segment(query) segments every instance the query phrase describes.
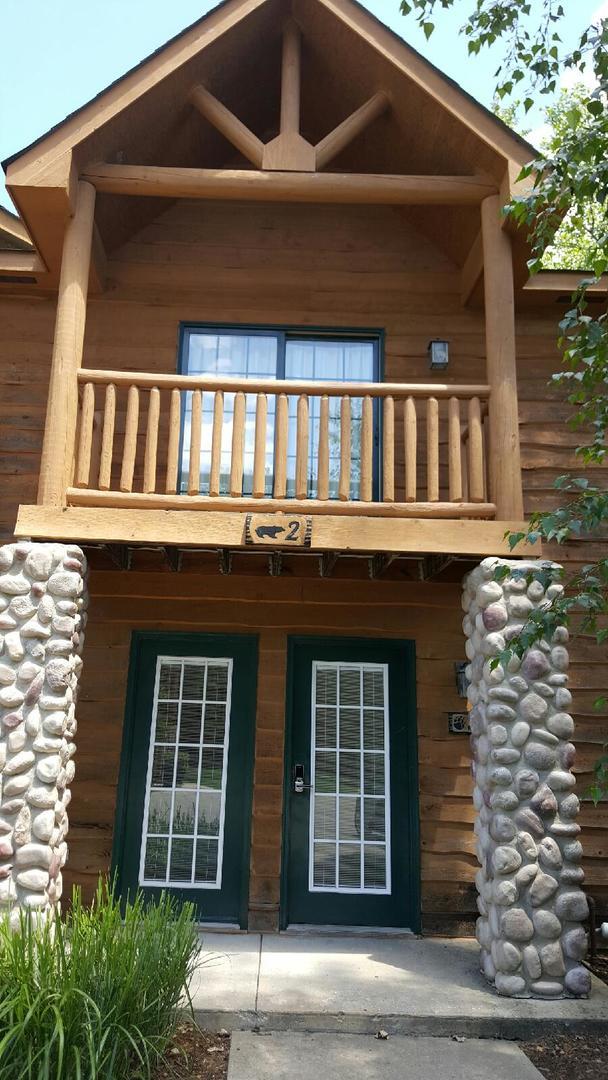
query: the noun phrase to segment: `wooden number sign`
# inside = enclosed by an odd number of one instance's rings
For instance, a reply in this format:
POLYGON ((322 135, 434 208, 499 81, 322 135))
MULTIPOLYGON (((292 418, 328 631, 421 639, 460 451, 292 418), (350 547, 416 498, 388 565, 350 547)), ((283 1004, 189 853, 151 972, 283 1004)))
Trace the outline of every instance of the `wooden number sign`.
POLYGON ((278 547, 309 547, 311 542, 312 520, 309 516, 293 514, 248 514, 246 520, 246 543, 251 544, 278 547))

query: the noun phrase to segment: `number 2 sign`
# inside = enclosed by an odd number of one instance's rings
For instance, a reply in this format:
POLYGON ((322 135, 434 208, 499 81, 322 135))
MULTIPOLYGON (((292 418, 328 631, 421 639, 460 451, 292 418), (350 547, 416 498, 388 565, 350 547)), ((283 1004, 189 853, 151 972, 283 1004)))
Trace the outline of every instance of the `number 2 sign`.
POLYGON ((274 547, 309 547, 311 542, 312 520, 310 516, 291 514, 248 514, 246 520, 246 543, 274 547))

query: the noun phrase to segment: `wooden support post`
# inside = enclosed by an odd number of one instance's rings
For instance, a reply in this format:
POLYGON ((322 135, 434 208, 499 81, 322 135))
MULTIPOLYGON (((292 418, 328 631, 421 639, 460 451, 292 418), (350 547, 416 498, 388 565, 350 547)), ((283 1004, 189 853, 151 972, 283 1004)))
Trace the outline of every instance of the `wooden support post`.
POLYGON ((301 45, 300 32, 296 23, 291 20, 285 26, 283 37, 282 71, 280 129, 282 133, 291 132, 300 133, 301 52, 301 45))
POLYGON ((49 388, 37 502, 56 507, 65 505, 73 462, 77 421, 78 397, 77 375, 82 363, 95 202, 95 189, 90 183, 80 181, 78 185, 75 212, 67 227, 64 240, 49 388))
POLYGON ((510 235, 501 226, 501 201, 499 196, 492 196, 483 200, 481 207, 484 271, 487 378, 491 388, 489 402, 490 446, 490 490, 498 521, 519 520, 523 518, 522 480, 520 450, 515 335, 513 269, 510 235))

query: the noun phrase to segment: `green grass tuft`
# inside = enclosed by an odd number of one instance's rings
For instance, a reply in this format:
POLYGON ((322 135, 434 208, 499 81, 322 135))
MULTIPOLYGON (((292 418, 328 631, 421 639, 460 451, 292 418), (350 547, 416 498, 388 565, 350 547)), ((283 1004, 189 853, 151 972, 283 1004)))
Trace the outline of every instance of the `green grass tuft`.
POLYGON ((6 919, 0 922, 0 1080, 118 1080, 149 1077, 174 1032, 178 1010, 195 964, 198 944, 192 905, 181 905, 163 893, 156 903, 145 903, 141 895, 122 907, 110 886, 100 881, 93 903, 83 906, 79 890, 74 891, 71 908, 63 917, 56 915, 41 929, 23 915, 20 932, 11 932, 6 919))

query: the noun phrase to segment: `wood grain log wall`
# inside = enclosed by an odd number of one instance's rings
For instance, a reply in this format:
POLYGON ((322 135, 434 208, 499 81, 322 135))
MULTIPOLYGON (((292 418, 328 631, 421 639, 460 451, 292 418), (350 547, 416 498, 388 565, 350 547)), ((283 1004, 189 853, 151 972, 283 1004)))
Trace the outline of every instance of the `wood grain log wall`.
MULTIPOLYGON (((80 711, 79 748, 73 806, 69 878, 91 887, 98 872, 109 867, 129 639, 132 628, 180 628, 184 614, 180 596, 192 596, 186 629, 260 629, 261 659, 251 902, 261 923, 277 903, 279 846, 280 758, 284 703, 284 641, 289 630, 412 636, 417 640, 423 893, 426 926, 446 926, 447 912, 472 911, 474 863, 467 740, 446 737, 445 712, 462 704, 455 694, 452 664, 463 655, 458 586, 433 583, 358 582, 354 603, 352 583, 309 576, 259 580, 253 575, 219 578, 215 567, 207 574, 179 575, 95 573, 80 711)), ((432 337, 446 337, 451 347, 449 378, 455 382, 484 381, 483 313, 461 308, 459 269, 396 208, 206 205, 183 202, 172 207, 109 259, 106 293, 90 300, 84 359, 89 366, 150 371, 175 371, 179 320, 385 329, 385 379, 428 381, 427 342, 432 337)), ((1 296, 0 301, 0 540, 10 540, 18 502, 35 502, 54 320, 54 299, 1 296)), ((556 366, 555 329, 561 308, 550 304, 517 318, 521 431, 526 510, 554 505, 553 478, 574 463, 575 438, 565 424, 569 408, 547 392, 547 379, 556 366)), ((607 725, 591 708, 597 692, 608 684, 608 664, 588 640, 578 640, 573 647, 572 682, 578 721, 580 786, 583 790, 607 725)), ((608 896, 608 815, 586 804, 583 815, 588 886, 594 894, 608 896)), ((577 542, 557 554, 572 567, 589 558, 596 547, 577 542)), ((441 446, 445 478, 446 445, 441 446)))

